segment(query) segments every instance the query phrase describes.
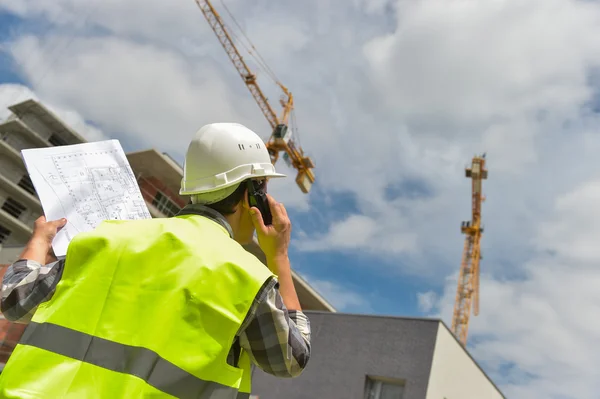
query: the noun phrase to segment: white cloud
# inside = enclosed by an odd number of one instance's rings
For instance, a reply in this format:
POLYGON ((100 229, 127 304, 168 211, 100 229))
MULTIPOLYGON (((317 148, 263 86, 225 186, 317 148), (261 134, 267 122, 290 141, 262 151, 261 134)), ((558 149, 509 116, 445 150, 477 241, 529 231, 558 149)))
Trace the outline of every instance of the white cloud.
POLYGON ((243 118, 250 107, 258 108, 246 98, 234 102, 221 80, 217 68, 209 62, 193 64, 189 63, 177 53, 147 44, 140 44, 114 37, 104 38, 73 38, 71 46, 52 64, 52 44, 61 40, 56 37, 39 38, 28 36, 17 39, 12 45, 11 51, 17 61, 22 65, 26 77, 34 82, 36 92, 60 104, 68 104, 78 112, 97 122, 103 130, 117 132, 145 147, 155 146, 171 153, 182 154, 187 147, 187 142, 201 125, 211 122, 237 120, 251 125, 251 118, 243 118), (42 80, 39 76, 38 65, 50 65, 42 80), (36 53, 36 59, 30 60, 26 55, 36 53))
MULTIPOLYGON (((157 0, 130 0, 125 2, 116 0, 103 1, 99 0, 60 0, 49 2, 41 0, 23 0, 16 2, 9 0, 0 0, 0 8, 14 13, 29 20, 41 19, 45 22, 49 22, 62 29, 77 29, 78 33, 95 28, 100 28, 121 36, 151 39, 158 42, 176 42, 182 38, 199 34, 208 30, 208 26, 202 21, 203 17, 194 1, 173 2, 168 4, 157 0)), ((62 43, 63 48, 67 40, 62 43)))
MULTIPOLYGON (((546 398, 561 397, 584 399, 595 398, 600 387, 600 373, 595 366, 600 350, 596 344, 600 333, 600 324, 595 317, 600 311, 600 272, 597 267, 600 257, 596 243, 600 240, 600 220, 595 210, 600 199, 600 179, 595 179, 556 199, 553 218, 537 223, 535 240, 538 244, 537 253, 524 264, 524 278, 500 280, 484 273, 481 280, 481 307, 479 317, 470 316, 469 344, 475 357, 484 363, 497 380, 508 379, 503 388, 508 397, 546 398), (515 363, 517 371, 507 376, 500 368, 515 363), (523 378, 529 374, 533 378, 523 378)), ((457 280, 449 279, 443 296, 436 304, 436 310, 450 326, 457 280)))
MULTIPOLYGON (((13 42, 10 49, 28 77, 37 84, 37 91, 61 104, 69 104, 73 109, 95 121, 106 131, 117 132, 143 149, 155 147, 179 157, 183 154, 191 137, 202 124, 223 121, 238 121, 252 128, 265 138, 269 136, 268 126, 248 92, 236 99, 228 90, 229 86, 223 82, 222 74, 211 61, 191 62, 176 52, 150 45, 143 45, 114 37, 106 38, 74 38, 65 53, 55 63, 51 64, 54 43, 60 43, 63 37, 48 37, 41 39, 29 35, 13 42), (40 76, 36 68, 46 65, 53 65, 40 76), (36 53, 36 59, 30 61, 26 55, 36 53)), ((296 171, 287 167, 282 160, 276 167, 289 177, 272 182, 270 188, 273 195, 286 205, 301 211, 308 211, 308 196, 298 195, 295 181, 296 171)), ((77 127, 83 126, 81 118, 63 113, 77 127)), ((245 90, 241 81, 236 83, 240 89, 245 90)))
MULTIPOLYGON (((489 230, 483 240, 487 256, 504 256, 502 249, 513 232, 520 231, 526 238, 532 222, 547 214, 553 196, 577 184, 590 175, 581 164, 581 152, 593 151, 588 146, 590 126, 598 127, 597 117, 582 114, 581 109, 590 99, 589 73, 600 64, 600 45, 594 39, 600 32, 598 3, 564 0, 514 2, 506 1, 397 1, 397 26, 391 33, 370 38, 363 46, 367 68, 361 76, 374 85, 354 87, 346 67, 339 71, 345 85, 335 86, 344 116, 328 135, 313 144, 320 152, 318 178, 332 190, 349 191, 356 194, 360 213, 373 220, 380 234, 372 234, 362 225, 338 221, 330 229, 330 237, 317 237, 346 251, 348 244, 338 236, 342 227, 345 235, 365 238, 361 245, 385 256, 395 255, 395 246, 380 245, 381 237, 399 233, 416 233, 417 248, 445 259, 443 266, 450 261, 448 254, 458 263, 463 242, 457 226, 470 215, 469 184, 462 169, 474 154, 487 151, 491 178, 483 184, 488 200, 484 206, 484 221, 489 230), (387 186, 407 179, 430 187, 433 197, 389 201, 383 196, 387 186), (340 100, 342 96, 353 101, 340 100)), ((525 239, 518 250, 529 244, 525 239)), ((322 244, 321 249, 333 248, 322 244)))
MULTIPOLYGON (((318 6, 325 11, 336 9, 317 21, 302 12, 292 13, 287 34, 277 35, 279 27, 254 21, 263 21, 259 8, 242 18, 238 2, 228 3, 273 67, 295 94, 303 145, 317 163, 316 176, 324 192, 349 192, 356 195, 359 216, 377 226, 377 233, 362 230, 370 225, 339 220, 329 227, 331 237, 307 237, 306 249, 317 250, 316 239, 329 243, 319 248, 348 250, 347 237, 364 237, 360 246, 384 257, 414 251, 447 259, 434 264, 443 266, 460 255, 461 239, 456 226, 469 215, 468 184, 461 171, 473 153, 488 150, 492 182, 485 185, 490 197, 484 208, 484 218, 490 228, 484 242, 494 251, 514 229, 527 229, 527 221, 542 216, 526 210, 532 203, 540 213, 548 210, 548 199, 561 190, 545 172, 557 158, 565 162, 582 148, 581 130, 597 128, 597 121, 573 125, 579 107, 589 93, 586 78, 587 67, 598 63, 592 38, 598 28, 592 23, 599 7, 565 0, 520 4, 509 2, 396 2, 396 26, 385 36, 352 13, 353 7, 377 12, 388 6, 383 2, 353 2, 345 8, 330 2, 318 6), (431 198, 386 199, 385 190, 408 180, 429 187, 431 198), (549 22, 538 29, 530 29, 539 22, 534 5, 549 22), (571 137, 567 142, 560 131, 568 122, 571 137), (268 36, 278 36, 285 42, 274 47, 268 36), (534 191, 529 181, 534 174, 540 183, 534 191), (349 44, 339 44, 345 34, 355 38, 349 44), (517 218, 502 218, 509 207, 517 218), (548 60, 539 73, 539 59, 548 60), (544 42, 546 37, 559 37, 556 41, 544 42), (568 61, 550 59, 568 55, 568 61), (363 45, 365 58, 357 51, 363 45), (544 187, 544 178, 553 188, 544 187)), ((36 91, 58 104, 71 107, 108 132, 114 132, 144 147, 154 146, 181 156, 188 138, 203 122, 237 119, 264 134, 266 124, 194 3, 166 11, 161 5, 142 7, 137 1, 88 5, 96 8, 88 23, 109 29, 113 36, 74 36, 17 37, 10 49, 36 91), (185 14, 174 35, 158 38, 159 27, 172 22, 175 16, 185 14), (182 51, 182 42, 196 51, 182 51)), ((76 16, 87 15, 85 2, 56 1, 50 6, 27 0, 22 16, 42 15, 60 25, 61 32, 75 25, 76 16)), ((284 203, 307 211, 307 198, 289 181, 272 187, 284 203)), ((584 167, 575 179, 563 179, 564 188, 587 174, 584 167)), ((287 4, 268 12, 264 18, 295 6, 287 4)), ((562 167, 555 176, 568 176, 571 169, 562 167)), ((264 88, 269 82, 261 75, 264 88)), ((421 266, 432 264, 427 258, 421 266)))
POLYGON ((600 56, 596 52, 598 45, 590 34, 598 29, 596 22, 599 13, 597 5, 585 2, 565 0, 532 0, 523 2, 462 0, 451 2, 433 1, 401 2, 397 14, 398 30, 390 35, 374 39, 365 46, 365 54, 375 72, 374 80, 382 89, 384 100, 393 110, 405 116, 436 115, 440 119, 487 122, 494 117, 518 117, 541 108, 557 109, 563 112, 575 109, 590 94, 586 82, 586 68, 599 62, 600 56), (404 90, 387 90, 391 85, 404 90))
MULTIPOLYGON (((134 2, 107 4, 95 2, 56 2, 42 5, 36 0, 29 0, 19 6, 0 2, 0 6, 29 18, 43 17, 60 27, 54 35, 37 36, 25 35, 17 36, 4 45, 36 92, 58 104, 70 107, 95 123, 105 131, 114 132, 130 144, 142 148, 157 147, 181 159, 191 135, 203 124, 216 121, 236 121, 246 124, 266 139, 270 133, 268 125, 210 29, 200 11, 192 1, 185 7, 165 7, 157 2, 156 7, 146 2, 134 2), (90 15, 86 27, 100 26, 114 35, 81 35, 81 15, 90 15), (160 26, 169 26, 168 35, 160 26), (129 17, 138 11, 134 20, 129 17)), ((278 167, 288 174, 290 178, 271 184, 271 192, 289 207, 302 211, 308 210, 308 197, 300 193, 294 182, 296 173, 279 161, 278 167)), ((301 48, 305 36, 289 24, 271 25, 270 34, 277 30, 281 48, 301 48)), ((263 90, 268 95, 278 95, 264 73, 260 77, 263 90)), ((277 100, 271 102, 279 113, 277 100)), ((261 36, 251 25, 249 30, 261 36)), ((236 3, 227 2, 234 10, 236 3)), ((269 45, 270 52, 278 50, 269 45)))
POLYGON ((268 192, 279 202, 283 204, 286 210, 293 209, 302 212, 306 212, 310 210, 309 201, 309 197, 306 195, 298 195, 299 189, 295 181, 297 172, 295 169, 288 167, 282 160, 276 164, 276 170, 280 173, 286 174, 285 178, 269 180, 268 192))
POLYGON ((31 90, 24 86, 16 84, 2 84, 0 87, 0 120, 4 120, 9 117, 12 113, 7 107, 16 103, 24 101, 31 98, 34 99, 38 99, 37 97, 31 90))
POLYGON ((302 274, 302 277, 318 292, 329 302, 332 304, 337 311, 367 312, 372 311, 372 308, 368 298, 336 282, 320 279, 302 274))
POLYGON ((69 109, 54 106, 54 105, 39 98, 35 93, 25 86, 17 84, 0 84, 0 121, 9 117, 11 113, 7 107, 29 99, 40 101, 61 119, 70 127, 89 141, 94 141, 107 139, 107 136, 99 129, 87 123, 81 115, 69 109))
POLYGON ((84 137, 87 141, 98 141, 105 140, 109 138, 102 130, 90 125, 80 114, 72 110, 49 106, 49 109, 53 112, 70 127, 84 137))
POLYGON ((561 197, 556 201, 555 214, 550 220, 543 222, 539 236, 536 241, 538 246, 541 250, 552 251, 558 256, 573 261, 577 268, 588 267, 596 268, 596 263, 600 258, 600 245, 598 245, 598 235, 594 234, 596 226, 600 226, 600 213, 596 212, 596 208, 600 201, 600 181, 592 181, 578 187, 573 191, 561 197))
POLYGON ((427 313, 433 309, 436 304, 438 299, 436 293, 432 291, 426 292, 417 294, 417 298, 420 312, 427 313))
POLYGON ((388 229, 379 225, 377 221, 370 217, 362 215, 350 215, 349 217, 341 221, 331 224, 328 231, 322 235, 310 236, 298 243, 298 248, 305 251, 323 251, 331 248, 354 251, 368 251, 372 253, 382 252, 401 253, 410 252, 414 250, 416 245, 416 236, 409 232, 398 232, 390 234, 388 229))

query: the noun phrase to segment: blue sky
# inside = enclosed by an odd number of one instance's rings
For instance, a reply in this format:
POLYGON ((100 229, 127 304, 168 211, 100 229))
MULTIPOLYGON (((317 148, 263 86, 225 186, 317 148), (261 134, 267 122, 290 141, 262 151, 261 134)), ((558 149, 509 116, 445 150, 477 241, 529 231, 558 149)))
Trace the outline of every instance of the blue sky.
MULTIPOLYGON (((481 314, 471 321, 469 350, 510 397, 545 398, 596 398, 600 376, 592 360, 598 357, 600 285, 600 214, 596 211, 600 198, 598 92, 600 5, 596 2, 573 0, 478 1, 334 0, 282 1, 269 4, 252 0, 225 1, 276 75, 294 94, 302 145, 316 163, 317 183, 308 197, 295 187, 293 172, 278 164, 291 178, 271 186, 273 194, 287 206, 294 228, 292 259, 294 267, 342 311, 438 317, 450 322, 463 243, 459 224, 470 217, 470 183, 463 174, 473 155, 487 151, 489 178, 484 184, 483 220, 486 228, 482 243, 481 314)), ((192 0, 169 4, 156 0, 111 2, 83 1, 0 0, 0 114, 14 99, 37 96, 89 139, 119 138, 127 150, 155 147, 181 160, 190 136, 203 124, 222 120, 238 120, 266 137, 268 125, 192 0)), ((248 58, 272 104, 280 95, 274 83, 248 58)))
MULTIPOLYGON (((23 83, 16 70, 13 59, 5 52, 0 52, 0 68, 1 73, 0 78, 3 83, 23 83)), ((12 14, 6 13, 0 13, 0 37, 5 38, 10 37, 12 28, 19 24, 21 20, 12 14)))
MULTIPOLYGON (((311 279, 333 281, 342 287, 346 287, 361 298, 360 303, 345 300, 343 296, 337 301, 335 295, 327 298, 343 312, 372 313, 388 315, 423 316, 418 307, 417 293, 427 290, 439 290, 443 288, 439 281, 421 278, 413 275, 404 276, 398 275, 391 279, 388 273, 369 264, 374 261, 370 256, 353 253, 305 253, 301 251, 292 251, 294 267, 303 275, 311 279)), ((351 193, 332 193, 334 206, 321 201, 318 194, 310 197, 309 201, 311 209, 319 209, 331 222, 341 220, 358 211, 355 199, 351 193)), ((403 181, 385 188, 386 198, 393 199, 406 196, 413 198, 428 196, 429 188, 419 182, 403 181)), ((27 86, 29 82, 19 72, 19 68, 14 59, 5 53, 0 53, 0 83, 15 83, 27 86)), ((24 31, 30 32, 30 24, 12 13, 4 12, 0 14, 0 34, 5 38, 20 34, 24 31)), ((327 228, 320 219, 310 214, 305 218, 303 214, 295 213, 293 208, 290 212, 294 221, 295 229, 325 233, 327 228)), ((122 133, 115 131, 110 133, 111 137, 120 138, 126 151, 138 150, 153 145, 140 140, 133 140, 122 138, 122 133)), ((183 142, 180 151, 173 155, 182 163, 183 158, 181 152, 186 149, 183 142)), ((58 45, 55 54, 68 43, 67 39, 58 45)), ((312 192, 320 192, 321 185, 318 180, 312 192)), ((395 262, 399 260, 380 259, 376 262, 395 262)), ((469 190, 468 183, 464 189, 469 190)), ((93 120, 86 123, 94 124, 93 120)))

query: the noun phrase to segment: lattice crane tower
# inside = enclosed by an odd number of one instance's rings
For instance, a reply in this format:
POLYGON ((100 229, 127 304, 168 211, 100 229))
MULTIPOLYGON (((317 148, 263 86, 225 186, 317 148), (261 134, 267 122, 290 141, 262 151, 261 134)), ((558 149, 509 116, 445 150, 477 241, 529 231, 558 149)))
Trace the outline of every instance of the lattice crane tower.
POLYGON ((476 317, 479 313, 479 269, 481 256, 480 241, 483 230, 481 222, 481 205, 485 198, 482 193, 482 180, 487 178, 488 172, 485 166, 485 154, 473 157, 471 167, 465 169, 466 177, 472 179, 472 217, 471 221, 462 222, 461 231, 466 235, 459 276, 452 323, 452 331, 461 343, 466 346, 471 307, 473 304, 473 313, 476 317))

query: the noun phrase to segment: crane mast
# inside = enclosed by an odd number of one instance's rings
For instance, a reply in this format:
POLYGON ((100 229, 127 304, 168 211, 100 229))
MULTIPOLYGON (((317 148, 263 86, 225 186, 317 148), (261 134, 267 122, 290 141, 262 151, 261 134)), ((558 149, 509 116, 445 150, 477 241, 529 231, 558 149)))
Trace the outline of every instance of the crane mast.
POLYGON ((487 178, 488 172, 485 166, 485 154, 473 157, 471 167, 465 170, 466 177, 472 179, 472 217, 471 221, 462 222, 461 232, 466 235, 458 281, 452 324, 452 332, 465 347, 467 339, 470 314, 472 306, 475 317, 479 314, 479 268, 481 256, 480 241, 483 230, 481 222, 481 205, 485 198, 482 193, 482 181, 487 178))
POLYGON ((308 193, 315 179, 313 171, 314 163, 309 157, 304 155, 302 148, 296 145, 292 137, 292 131, 288 128, 290 116, 294 108, 293 94, 280 82, 276 82, 283 93, 280 103, 283 109, 280 118, 275 112, 257 82, 256 75, 250 70, 230 36, 222 19, 209 0, 195 0, 210 26, 239 74, 270 125, 272 134, 266 144, 272 163, 275 164, 279 158, 279 153, 283 152, 287 155, 290 165, 298 171, 296 182, 304 193, 308 193))

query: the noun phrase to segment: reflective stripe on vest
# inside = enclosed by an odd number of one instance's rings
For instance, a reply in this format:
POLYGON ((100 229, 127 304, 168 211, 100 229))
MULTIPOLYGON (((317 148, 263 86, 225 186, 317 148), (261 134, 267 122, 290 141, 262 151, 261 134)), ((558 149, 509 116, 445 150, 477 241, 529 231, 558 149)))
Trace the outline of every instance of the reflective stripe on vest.
MULTIPOLYGON (((138 377, 157 389, 181 399, 231 399, 237 390, 211 381, 204 381, 192 375, 164 359, 149 349, 121 344, 53 324, 31 322, 26 329, 19 344, 32 346, 113 371, 138 377)), ((249 398, 249 394, 243 395, 236 398, 249 398)))

